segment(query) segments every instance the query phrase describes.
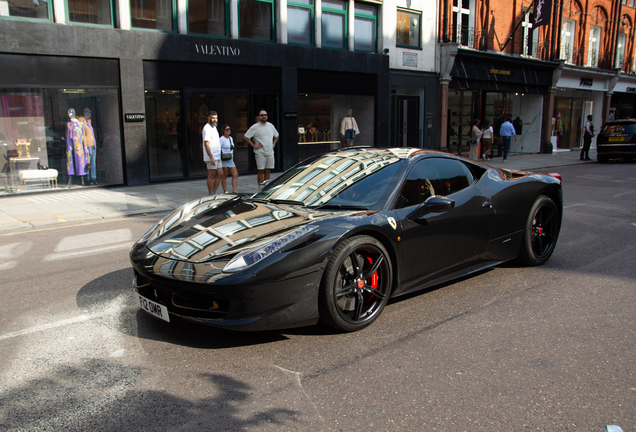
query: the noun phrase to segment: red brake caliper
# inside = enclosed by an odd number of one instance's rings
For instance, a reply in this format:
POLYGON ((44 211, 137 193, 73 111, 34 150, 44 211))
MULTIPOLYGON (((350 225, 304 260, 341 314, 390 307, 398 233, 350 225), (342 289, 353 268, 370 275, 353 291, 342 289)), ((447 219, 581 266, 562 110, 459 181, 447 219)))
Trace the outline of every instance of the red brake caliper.
MULTIPOLYGON (((371 277, 369 281, 368 281, 373 288, 376 289, 377 289, 378 283, 379 278, 376 271, 371 277)), ((373 261, 370 257, 366 257, 370 264, 374 263, 373 262, 373 261)))

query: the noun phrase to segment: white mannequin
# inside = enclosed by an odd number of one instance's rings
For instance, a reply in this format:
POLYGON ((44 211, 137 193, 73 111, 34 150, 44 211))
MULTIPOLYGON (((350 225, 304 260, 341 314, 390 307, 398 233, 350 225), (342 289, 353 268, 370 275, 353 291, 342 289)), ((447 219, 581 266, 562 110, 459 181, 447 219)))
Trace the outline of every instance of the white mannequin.
POLYGON ((343 136, 343 147, 352 147, 356 135, 360 133, 357 123, 355 119, 352 114, 352 109, 348 109, 348 115, 342 120, 341 127, 341 133, 343 136))

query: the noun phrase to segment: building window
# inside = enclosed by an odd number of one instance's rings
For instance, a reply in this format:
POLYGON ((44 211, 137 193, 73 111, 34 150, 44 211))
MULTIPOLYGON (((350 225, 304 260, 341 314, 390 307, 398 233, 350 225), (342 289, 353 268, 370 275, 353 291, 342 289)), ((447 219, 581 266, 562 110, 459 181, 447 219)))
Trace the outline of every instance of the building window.
POLYGON ((361 3, 355 3, 355 10, 354 47, 356 51, 376 52, 377 28, 377 7, 373 5, 361 3))
POLYGON ((421 13, 398 10, 397 15, 396 45, 401 47, 416 48, 421 48, 421 13))
POLYGON ((29 0, 0 0, 0 17, 11 17, 49 20, 52 15, 51 8, 52 1, 42 0, 37 1, 29 0))
POLYGON ((564 60, 568 63, 572 63, 574 50, 575 36, 575 30, 576 24, 574 20, 565 19, 563 22, 563 26, 560 51, 560 59, 564 60))
POLYGON ((274 5, 273 0, 239 0, 240 37, 246 39, 251 39, 265 41, 275 41, 274 12, 274 5))
POLYGON ((617 68, 622 69, 624 62, 626 43, 626 34, 622 33, 619 33, 616 50, 615 64, 614 67, 617 68))
POLYGON ((468 48, 473 48, 474 42, 474 28, 470 28, 470 14, 471 16, 470 0, 453 0, 453 24, 452 33, 453 41, 460 45, 470 47, 468 48))
POLYGON ((596 26, 591 26, 590 30, 588 46, 587 67, 598 67, 598 61, 600 45, 601 33, 601 28, 596 26))
POLYGON ((288 16, 288 42, 292 44, 309 45, 313 45, 313 25, 314 17, 313 0, 293 0, 288 2, 287 14, 288 16))
POLYGON ((333 0, 322 0, 322 46, 328 48, 346 49, 347 45, 346 39, 347 33, 347 5, 345 1, 333 0))
POLYGON ((174 5, 173 0, 131 0, 131 24, 133 28, 158 30, 167 31, 171 31, 175 28, 174 17, 174 5))
POLYGON ((111 0, 67 0, 69 21, 76 23, 80 23, 102 25, 111 25, 112 23, 111 0))
POLYGON ((228 36, 227 0, 188 0, 188 28, 190 33, 205 34, 209 35, 224 36, 228 36))

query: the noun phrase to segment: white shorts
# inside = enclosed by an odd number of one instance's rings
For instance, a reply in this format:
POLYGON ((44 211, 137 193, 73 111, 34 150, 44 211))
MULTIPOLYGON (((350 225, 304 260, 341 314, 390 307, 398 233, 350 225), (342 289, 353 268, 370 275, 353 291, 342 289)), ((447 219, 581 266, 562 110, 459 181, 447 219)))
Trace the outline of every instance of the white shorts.
POLYGON ((255 155, 257 170, 272 169, 274 169, 275 162, 274 161, 274 155, 273 153, 268 156, 261 153, 256 153, 255 151, 254 155, 255 155))
POLYGON ((211 161, 206 161, 206 165, 208 170, 215 170, 223 167, 222 165, 222 161, 219 159, 215 159, 214 161, 214 165, 211 161))

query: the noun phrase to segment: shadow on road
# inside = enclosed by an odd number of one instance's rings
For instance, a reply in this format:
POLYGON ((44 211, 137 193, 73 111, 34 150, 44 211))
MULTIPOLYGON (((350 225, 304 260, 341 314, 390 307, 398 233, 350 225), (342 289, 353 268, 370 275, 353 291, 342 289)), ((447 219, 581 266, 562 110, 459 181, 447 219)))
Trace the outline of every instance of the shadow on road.
POLYGON ((85 359, 81 365, 56 364, 48 368, 45 378, 34 379, 12 389, 0 384, 0 430, 38 431, 49 430, 79 431, 172 430, 243 430, 265 424, 282 424, 298 414, 293 410, 269 408, 247 417, 239 411, 239 406, 249 401, 252 390, 249 385, 225 375, 213 374, 200 374, 201 386, 214 388, 209 392, 214 395, 193 402, 162 391, 135 390, 135 386, 149 371, 141 367, 131 367, 99 359, 85 359))

